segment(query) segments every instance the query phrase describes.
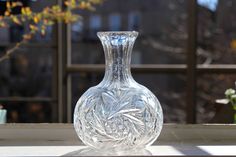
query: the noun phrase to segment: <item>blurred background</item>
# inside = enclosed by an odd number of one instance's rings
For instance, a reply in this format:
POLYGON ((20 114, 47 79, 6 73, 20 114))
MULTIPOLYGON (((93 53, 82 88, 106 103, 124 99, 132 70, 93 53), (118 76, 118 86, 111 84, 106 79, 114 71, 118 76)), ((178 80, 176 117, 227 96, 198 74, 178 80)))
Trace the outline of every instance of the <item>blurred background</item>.
MULTIPOLYGON (((135 67, 132 72, 134 79, 147 87, 158 97, 162 105, 166 123, 233 123, 234 110, 230 104, 223 105, 215 103, 216 99, 224 98, 224 91, 228 88, 234 88, 236 77, 236 68, 233 64, 236 60, 236 0, 231 0, 108 0, 97 7, 96 11, 77 11, 84 19, 71 25, 58 24, 47 29, 47 36, 36 35, 28 44, 17 50, 11 58, 0 63, 0 103, 7 111, 7 123, 67 122, 71 122, 74 108, 77 100, 88 88, 97 84, 102 80, 104 73, 104 56, 101 44, 95 34, 99 31, 111 31, 134 30, 140 33, 133 50, 132 63, 135 67)), ((0 55, 3 55, 6 50, 21 39, 22 34, 28 29, 23 26, 11 25, 10 28, 0 28, 0 55)), ((46 6, 57 4, 62 4, 63 0, 22 0, 25 6, 30 6, 34 12, 40 11, 46 6)), ((0 14, 4 13, 5 1, 0 1, 0 14)), ((16 8, 15 13, 20 13, 16 8)))

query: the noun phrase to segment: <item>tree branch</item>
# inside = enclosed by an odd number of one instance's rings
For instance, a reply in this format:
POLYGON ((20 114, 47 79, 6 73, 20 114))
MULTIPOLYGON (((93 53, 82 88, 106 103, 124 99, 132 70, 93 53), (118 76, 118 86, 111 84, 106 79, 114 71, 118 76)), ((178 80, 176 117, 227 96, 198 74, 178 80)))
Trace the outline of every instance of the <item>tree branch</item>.
POLYGON ((3 56, 1 57, 0 58, 0 62, 5 61, 3 60, 9 59, 12 54, 23 45, 27 43, 28 43, 28 41, 32 38, 28 38, 30 37, 36 33, 36 32, 37 31, 33 32, 32 31, 24 35, 23 40, 22 40, 19 42, 15 44, 15 46, 7 50, 3 56))

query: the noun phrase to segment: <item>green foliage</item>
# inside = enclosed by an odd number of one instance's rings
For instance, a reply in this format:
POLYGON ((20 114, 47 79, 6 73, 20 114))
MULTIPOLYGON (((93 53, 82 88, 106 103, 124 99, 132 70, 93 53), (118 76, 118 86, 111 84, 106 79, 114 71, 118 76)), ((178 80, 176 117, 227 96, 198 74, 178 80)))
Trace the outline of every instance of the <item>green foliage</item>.
MULTIPOLYGON (((234 89, 230 88, 231 89, 227 89, 225 92, 226 99, 228 100, 233 107, 234 111, 236 112, 236 91, 234 89)), ((234 121, 236 124, 236 113, 234 115, 234 121)))
POLYGON ((228 89, 225 91, 225 95, 226 97, 229 101, 234 107, 235 111, 236 110, 236 106, 235 108, 236 104, 236 93, 235 95, 236 91, 233 89, 228 89))

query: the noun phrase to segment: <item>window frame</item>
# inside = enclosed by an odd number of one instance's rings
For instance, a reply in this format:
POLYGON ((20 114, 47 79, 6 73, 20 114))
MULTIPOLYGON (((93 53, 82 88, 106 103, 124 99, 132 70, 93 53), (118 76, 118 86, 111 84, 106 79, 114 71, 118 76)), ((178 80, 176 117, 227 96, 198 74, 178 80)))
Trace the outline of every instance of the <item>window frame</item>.
MULTIPOLYGON (((52 94, 52 98, 46 98, 42 97, 38 98, 30 98, 20 97, 16 98, 12 97, 0 97, 0 103, 3 102, 51 102, 53 114, 52 115, 53 122, 66 123, 72 123, 72 102, 71 93, 72 89, 71 80, 71 74, 81 72, 92 72, 99 73, 104 71, 104 65, 90 64, 71 64, 71 33, 70 24, 64 24, 58 23, 55 28, 56 30, 56 37, 57 43, 55 47, 57 51, 53 55, 52 94)), ((187 10, 188 18, 187 23, 188 37, 186 47, 187 60, 186 64, 148 64, 132 65, 132 72, 134 73, 173 74, 185 74, 187 82, 186 95, 186 100, 185 98, 186 106, 186 123, 191 124, 196 124, 196 98, 197 88, 196 90, 198 75, 205 74, 236 74, 236 64, 217 64, 204 66, 196 63, 197 58, 196 54, 197 44, 197 23, 198 25, 197 17, 198 13, 197 6, 197 0, 188 0, 187 10)), ((57 4, 63 7, 63 0, 57 0, 57 4)))

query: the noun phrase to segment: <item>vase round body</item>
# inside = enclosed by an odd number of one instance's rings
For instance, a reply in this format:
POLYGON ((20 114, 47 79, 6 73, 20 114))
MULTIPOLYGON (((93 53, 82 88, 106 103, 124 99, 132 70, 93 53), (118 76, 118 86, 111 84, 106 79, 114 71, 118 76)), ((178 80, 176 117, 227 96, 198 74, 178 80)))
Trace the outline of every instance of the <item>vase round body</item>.
POLYGON ((158 100, 152 92, 142 85, 138 84, 133 78, 131 74, 130 68, 131 54, 134 43, 139 33, 132 31, 133 32, 125 31, 123 32, 98 32, 98 36, 102 43, 104 49, 106 62, 105 75, 102 81, 96 86, 90 88, 81 96, 76 105, 74 113, 74 126, 77 133, 82 142, 87 145, 99 149, 112 149, 112 148, 120 150, 138 148, 147 146, 153 143, 159 135, 161 131, 163 123, 163 118, 162 109, 158 100))

